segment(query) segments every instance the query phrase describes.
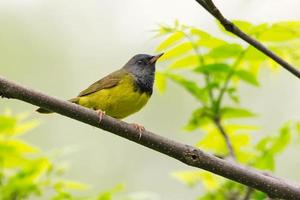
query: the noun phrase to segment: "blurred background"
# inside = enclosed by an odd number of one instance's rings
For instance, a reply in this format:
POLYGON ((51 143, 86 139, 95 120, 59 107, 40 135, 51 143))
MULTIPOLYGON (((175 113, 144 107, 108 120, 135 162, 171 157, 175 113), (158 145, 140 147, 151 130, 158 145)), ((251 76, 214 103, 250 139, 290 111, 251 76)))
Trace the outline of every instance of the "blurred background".
MULTIPOLYGON (((181 23, 195 26, 215 35, 220 34, 214 19, 194 1, 166 0, 126 0, 91 0, 87 1, 73 0, 0 0, 0 75, 48 94, 64 99, 73 97, 90 84, 107 74, 121 67, 129 58, 138 53, 153 54, 159 40, 155 39, 153 30, 157 29, 159 23, 172 24, 177 18, 181 23)), ((28 142, 49 152, 55 149, 64 149, 67 153, 61 158, 71 165, 65 177, 92 185, 92 192, 112 187, 119 183, 125 183, 126 192, 148 192, 161 199, 171 199, 175 200, 192 199, 202 191, 200 187, 191 189, 176 181, 169 175, 173 170, 191 169, 177 161, 111 134, 58 115, 40 115, 34 112, 35 107, 25 103, 0 99, 0 113, 9 108, 13 113, 30 112, 32 117, 41 120, 41 125, 23 138, 28 142)), ((253 122, 262 127, 262 131, 256 134, 272 133, 277 127, 288 119, 300 120, 300 82, 288 72, 281 70, 275 73, 261 72, 261 88, 244 87, 241 91, 243 105, 252 109, 260 114, 253 122)), ((197 105, 193 98, 173 84, 170 84, 165 94, 160 96, 156 91, 148 104, 142 111, 126 119, 126 121, 142 124, 148 129, 164 136, 193 145, 200 137, 199 132, 188 135, 182 130, 182 126, 187 120, 191 112, 197 105)), ((299 0, 287 0, 283 2, 279 0, 230 0, 226 1, 216 0, 216 4, 227 18, 245 20, 255 23, 300 19, 299 6, 299 0)), ((276 174, 300 182, 300 173, 296 173, 300 164, 298 148, 292 146, 279 158, 276 174)), ((158 68, 163 67, 163 63, 158 63, 158 68)))

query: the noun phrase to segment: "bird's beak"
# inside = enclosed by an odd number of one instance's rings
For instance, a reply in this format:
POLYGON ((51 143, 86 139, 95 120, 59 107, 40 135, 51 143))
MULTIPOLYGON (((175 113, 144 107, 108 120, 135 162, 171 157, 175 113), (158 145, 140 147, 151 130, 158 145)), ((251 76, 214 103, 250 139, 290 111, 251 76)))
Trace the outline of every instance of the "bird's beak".
POLYGON ((159 54, 155 56, 152 57, 149 62, 151 63, 149 64, 152 64, 156 62, 164 53, 160 53, 162 54, 159 54))

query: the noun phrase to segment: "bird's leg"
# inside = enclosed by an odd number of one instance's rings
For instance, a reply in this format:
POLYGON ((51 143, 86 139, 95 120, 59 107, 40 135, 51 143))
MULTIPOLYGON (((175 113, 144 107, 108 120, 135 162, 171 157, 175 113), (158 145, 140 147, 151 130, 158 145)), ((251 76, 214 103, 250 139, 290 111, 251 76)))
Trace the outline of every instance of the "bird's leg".
POLYGON ((104 115, 105 115, 105 111, 103 111, 99 109, 97 110, 96 111, 99 117, 99 122, 98 120, 99 126, 102 120, 104 115))
POLYGON ((140 125, 136 123, 132 123, 132 125, 133 125, 135 129, 139 131, 139 141, 141 139, 142 133, 142 132, 146 131, 145 130, 144 126, 140 125))

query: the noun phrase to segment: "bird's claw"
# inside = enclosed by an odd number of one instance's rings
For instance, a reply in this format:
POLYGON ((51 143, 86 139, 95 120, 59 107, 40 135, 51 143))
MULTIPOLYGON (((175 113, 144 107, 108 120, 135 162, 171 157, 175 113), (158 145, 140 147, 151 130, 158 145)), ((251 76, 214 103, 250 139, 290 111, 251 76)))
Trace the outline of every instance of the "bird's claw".
POLYGON ((131 124, 133 125, 136 130, 138 130, 139 134, 139 140, 140 140, 142 136, 142 132, 146 131, 145 130, 144 126, 140 125, 136 123, 131 124))
POLYGON ((97 113, 99 117, 99 119, 98 123, 100 124, 102 120, 104 115, 105 115, 105 111, 103 111, 99 109, 100 110, 96 110, 97 113))

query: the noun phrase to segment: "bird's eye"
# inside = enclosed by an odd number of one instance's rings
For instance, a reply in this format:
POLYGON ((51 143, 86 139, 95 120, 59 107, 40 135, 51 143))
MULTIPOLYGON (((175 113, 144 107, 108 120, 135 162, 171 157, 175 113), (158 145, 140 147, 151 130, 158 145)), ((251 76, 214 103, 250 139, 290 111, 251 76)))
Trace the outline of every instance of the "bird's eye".
POLYGON ((144 63, 142 60, 138 60, 137 63, 140 65, 144 63))

